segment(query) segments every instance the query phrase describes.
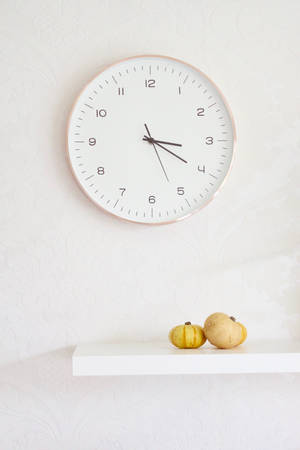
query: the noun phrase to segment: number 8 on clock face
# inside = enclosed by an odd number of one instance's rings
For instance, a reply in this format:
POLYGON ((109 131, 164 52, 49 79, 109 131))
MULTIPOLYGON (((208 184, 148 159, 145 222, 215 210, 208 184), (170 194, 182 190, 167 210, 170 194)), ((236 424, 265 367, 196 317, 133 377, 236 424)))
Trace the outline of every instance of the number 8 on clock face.
POLYGON ((235 136, 234 123, 229 109, 221 93, 211 80, 200 71, 190 65, 172 58, 160 56, 140 56, 127 59, 110 66, 97 75, 82 91, 73 108, 70 118, 68 132, 68 153, 74 175, 82 189, 92 201, 111 214, 129 221, 150 224, 170 223, 189 216, 209 202, 221 186, 231 165, 235 136))

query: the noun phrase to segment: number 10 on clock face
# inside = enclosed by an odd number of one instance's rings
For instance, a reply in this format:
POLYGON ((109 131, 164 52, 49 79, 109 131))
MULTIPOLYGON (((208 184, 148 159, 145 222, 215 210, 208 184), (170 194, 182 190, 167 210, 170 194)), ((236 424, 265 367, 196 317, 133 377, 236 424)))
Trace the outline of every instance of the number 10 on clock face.
POLYGON ((184 218, 197 211, 211 200, 222 184, 231 164, 235 137, 233 120, 229 108, 219 90, 201 71, 181 61, 161 56, 140 56, 119 62, 105 69, 88 84, 77 99, 70 117, 68 132, 68 151, 73 174, 88 197, 109 213, 129 221, 152 224, 168 223, 184 218))

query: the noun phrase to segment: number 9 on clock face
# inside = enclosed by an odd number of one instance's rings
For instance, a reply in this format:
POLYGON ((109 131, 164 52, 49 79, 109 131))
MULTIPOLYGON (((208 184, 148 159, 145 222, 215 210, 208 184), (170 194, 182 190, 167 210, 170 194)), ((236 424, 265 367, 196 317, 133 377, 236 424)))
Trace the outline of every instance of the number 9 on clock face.
POLYGON ((221 93, 211 80, 199 70, 184 62, 161 56, 138 56, 121 61, 106 68, 85 87, 75 103, 70 117, 68 129, 68 153, 73 173, 80 186, 89 198, 101 208, 117 217, 134 222, 149 224, 170 223, 184 218, 199 210, 212 199, 222 184, 231 165, 235 136, 233 120, 229 109, 221 93))

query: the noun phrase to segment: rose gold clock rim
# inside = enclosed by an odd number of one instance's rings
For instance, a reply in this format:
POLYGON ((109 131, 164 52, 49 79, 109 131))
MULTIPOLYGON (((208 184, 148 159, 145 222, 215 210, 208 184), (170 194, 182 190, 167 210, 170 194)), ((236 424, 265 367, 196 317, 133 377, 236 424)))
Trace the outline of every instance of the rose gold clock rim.
POLYGON ((202 71, 196 67, 180 59, 164 55, 154 54, 143 54, 141 55, 127 57, 107 65, 93 77, 90 81, 85 84, 76 97, 68 117, 66 135, 66 144, 67 160, 70 167, 72 175, 80 189, 85 195, 91 201, 100 209, 105 213, 120 220, 128 223, 132 223, 144 225, 165 225, 179 222, 197 213, 211 202, 217 195, 223 187, 232 169, 233 161, 236 149, 236 127, 231 108, 228 103, 222 92, 212 79, 202 71), (70 155, 68 138, 70 125, 73 112, 81 95, 90 84, 101 74, 108 69, 114 66, 132 59, 147 58, 160 58, 172 60, 188 66, 202 75, 212 84, 220 96, 224 104, 229 115, 232 127, 233 136, 232 151, 232 155, 229 167, 225 176, 219 187, 207 201, 200 206, 194 209, 190 212, 180 217, 168 221, 156 222, 152 223, 148 222, 137 221, 132 219, 127 219, 107 210, 102 206, 97 203, 83 187, 79 181, 77 176, 73 168, 70 155))

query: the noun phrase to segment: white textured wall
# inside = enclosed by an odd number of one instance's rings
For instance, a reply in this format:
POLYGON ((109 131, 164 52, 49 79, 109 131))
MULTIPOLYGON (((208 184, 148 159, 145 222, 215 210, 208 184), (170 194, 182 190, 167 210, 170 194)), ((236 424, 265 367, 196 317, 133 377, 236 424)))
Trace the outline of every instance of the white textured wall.
POLYGON ((202 322, 209 313, 219 310, 236 315, 249 327, 249 339, 300 337, 300 314, 297 262, 299 236, 300 58, 300 1, 148 0, 80 1, 0 0, 0 15, 1 232, 0 383, 0 450, 255 450, 300 449, 300 375, 142 377, 75 379, 71 377, 71 352, 75 343, 93 340, 140 339, 163 338, 174 324, 187 320, 202 322), (149 227, 123 223, 101 213, 78 189, 67 165, 64 144, 67 117, 76 94, 99 69, 123 57, 146 53, 159 53, 181 58, 199 67, 219 85, 231 105, 237 125, 238 145, 232 172, 219 196, 206 208, 188 220, 171 226, 149 227))

